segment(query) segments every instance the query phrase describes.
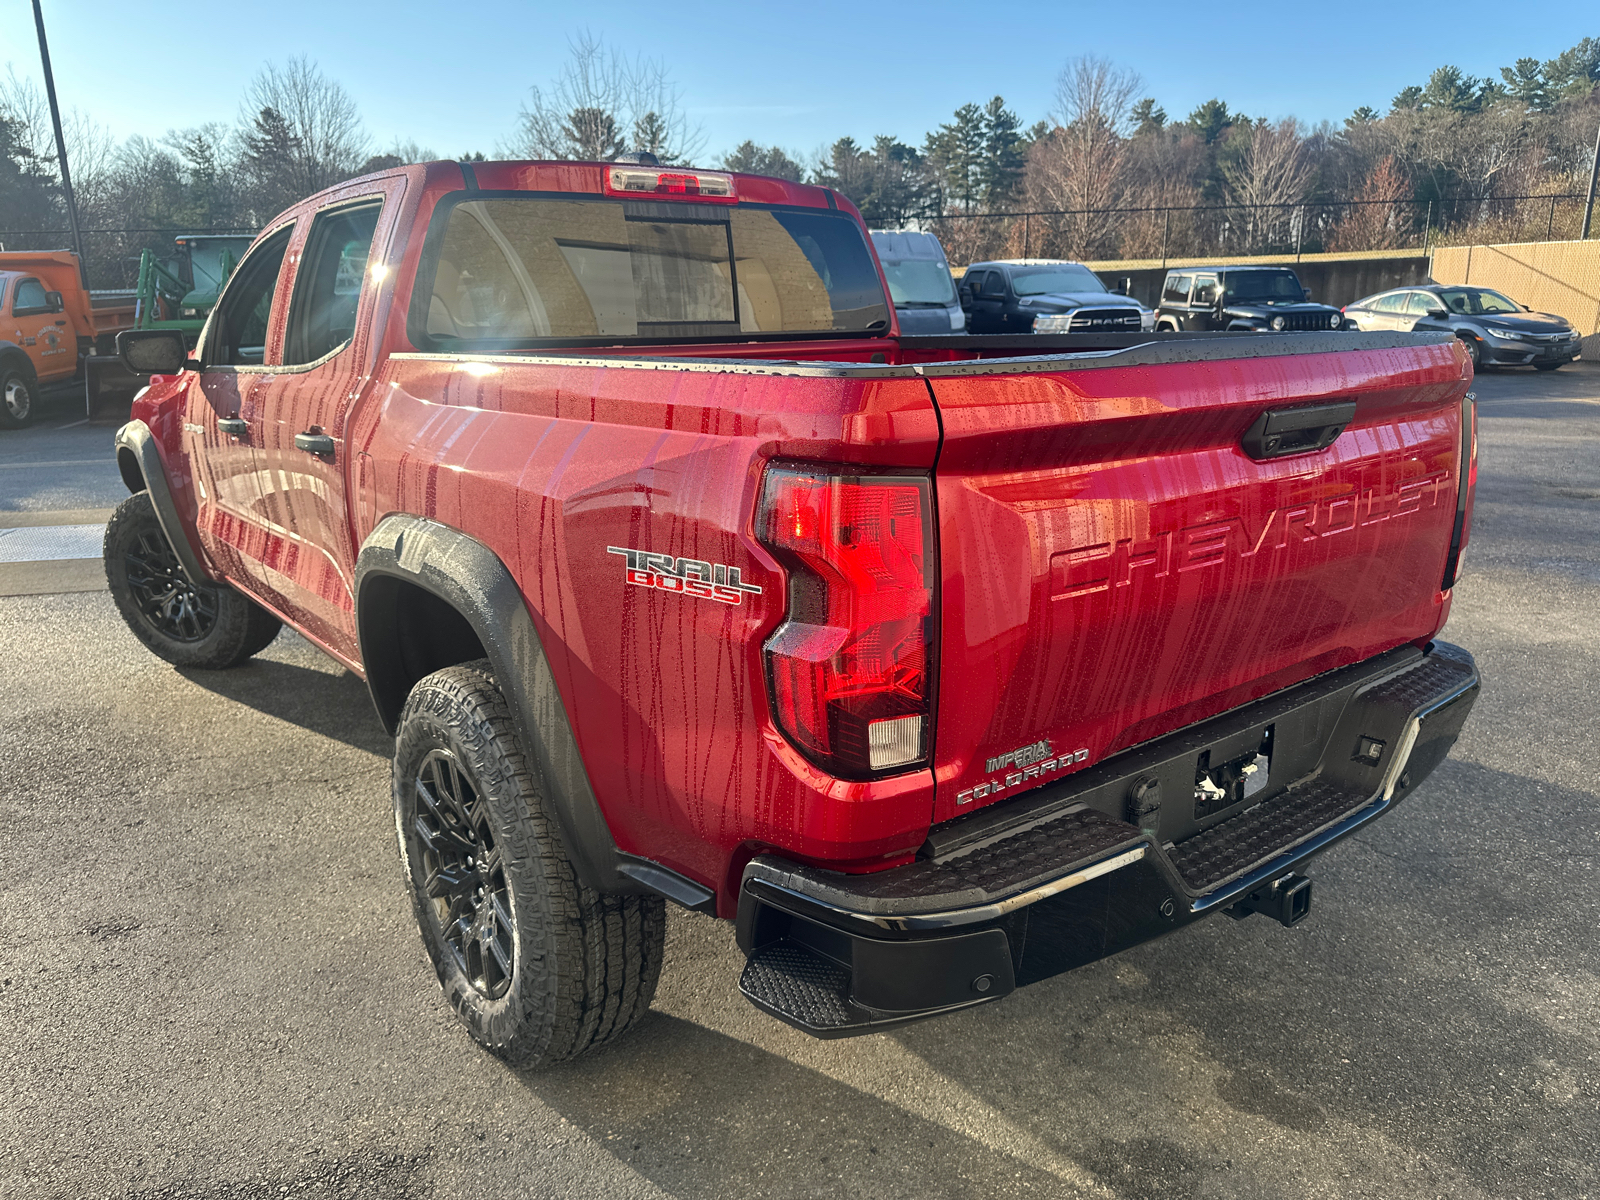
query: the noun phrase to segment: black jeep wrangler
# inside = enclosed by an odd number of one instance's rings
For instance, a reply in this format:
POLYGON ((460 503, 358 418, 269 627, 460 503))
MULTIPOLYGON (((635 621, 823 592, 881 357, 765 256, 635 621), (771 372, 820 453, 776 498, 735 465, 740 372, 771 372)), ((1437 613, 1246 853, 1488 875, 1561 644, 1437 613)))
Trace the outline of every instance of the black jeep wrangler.
POLYGON ((1286 267, 1199 266, 1168 270, 1154 322, 1157 331, 1304 331, 1344 329, 1346 319, 1339 308, 1312 302, 1294 271, 1286 267))

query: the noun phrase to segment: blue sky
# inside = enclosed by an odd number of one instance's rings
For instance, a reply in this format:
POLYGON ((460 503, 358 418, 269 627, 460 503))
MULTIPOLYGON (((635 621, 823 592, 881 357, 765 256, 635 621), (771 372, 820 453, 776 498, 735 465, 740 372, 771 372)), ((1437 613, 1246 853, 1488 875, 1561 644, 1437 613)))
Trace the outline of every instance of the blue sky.
MULTIPOLYGON (((528 86, 552 78, 567 54, 568 37, 584 27, 617 48, 667 60, 693 119, 705 129, 708 161, 746 137, 806 154, 846 133, 863 142, 882 132, 916 143, 962 103, 1002 95, 1028 125, 1049 114, 1055 77, 1068 58, 1095 53, 1143 76, 1146 89, 1176 119, 1212 95, 1253 116, 1340 120, 1360 104, 1383 109, 1395 93, 1446 61, 1480 77, 1524 55, 1547 59, 1587 35, 1600 35, 1600 13, 1591 2, 1405 4, 1283 3, 997 4, 935 0, 900 6, 816 0, 808 4, 601 3, 520 4, 497 0, 425 4, 402 0, 381 4, 276 0, 271 4, 130 5, 126 0, 43 0, 60 98, 123 136, 236 118, 242 86, 262 62, 306 52, 354 95, 376 147, 409 138, 446 156, 492 148, 511 132, 528 86)), ((29 0, 0 0, 0 61, 35 79, 39 73, 29 0)))

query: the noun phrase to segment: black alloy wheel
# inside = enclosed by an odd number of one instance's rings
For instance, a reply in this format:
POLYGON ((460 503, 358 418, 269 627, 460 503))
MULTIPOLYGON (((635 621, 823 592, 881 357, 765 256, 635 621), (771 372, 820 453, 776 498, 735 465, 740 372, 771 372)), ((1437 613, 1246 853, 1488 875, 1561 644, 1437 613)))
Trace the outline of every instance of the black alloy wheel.
POLYGON ((27 426, 33 418, 33 384, 23 372, 13 367, 0 370, 0 427, 17 429, 27 426))
POLYGON ((116 607, 133 634, 156 655, 178 667, 215 670, 236 667, 267 646, 282 628, 279 619, 232 587, 190 578, 161 526, 149 493, 141 491, 122 501, 107 524, 103 548, 107 584, 116 607))
POLYGON ((127 584, 138 610, 158 633, 174 642, 185 644, 200 643, 210 634, 217 621, 217 594, 213 589, 198 590, 185 575, 173 550, 158 528, 137 531, 133 545, 123 553, 127 584))
POLYGON ((512 899, 501 848, 496 844, 489 811, 477 786, 451 750, 434 749, 425 756, 413 779, 415 814, 406 833, 409 853, 423 866, 423 889, 440 938, 456 958, 456 966, 476 991, 490 999, 500 999, 510 988, 515 972, 516 941, 512 915, 512 899))

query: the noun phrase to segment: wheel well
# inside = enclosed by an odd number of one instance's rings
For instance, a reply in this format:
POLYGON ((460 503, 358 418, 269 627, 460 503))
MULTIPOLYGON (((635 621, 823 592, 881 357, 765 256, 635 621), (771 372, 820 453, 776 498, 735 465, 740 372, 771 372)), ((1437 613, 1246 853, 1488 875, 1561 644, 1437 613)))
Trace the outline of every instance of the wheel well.
POLYGON ((22 373, 26 381, 31 384, 36 382, 36 373, 33 368, 32 362, 24 352, 11 347, 0 351, 0 372, 15 368, 22 373))
POLYGON ((438 669, 487 657, 486 649, 468 619, 442 598, 410 582, 389 576, 374 576, 361 590, 358 616, 361 650, 373 699, 386 726, 393 732, 406 699, 417 682, 438 669))
POLYGON ((135 494, 148 488, 139 465, 138 456, 128 447, 118 447, 116 458, 120 476, 131 493, 135 494))

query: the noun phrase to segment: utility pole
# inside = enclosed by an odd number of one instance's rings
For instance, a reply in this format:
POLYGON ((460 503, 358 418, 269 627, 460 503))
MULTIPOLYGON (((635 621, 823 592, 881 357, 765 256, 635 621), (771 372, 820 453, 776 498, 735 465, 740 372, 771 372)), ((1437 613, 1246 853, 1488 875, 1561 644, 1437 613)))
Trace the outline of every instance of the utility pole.
POLYGON ((40 0, 32 0, 43 71, 61 172, 62 189, 64 194, 74 246, 79 262, 80 277, 84 287, 88 288, 87 268, 74 194, 72 189, 66 149, 64 141, 40 0))
POLYGON ((1597 180, 1600 180, 1600 128, 1597 132, 1594 160, 1591 167, 1591 174, 1580 236, 1580 240, 1584 240, 1589 237, 1593 212, 1596 196, 1597 180))

